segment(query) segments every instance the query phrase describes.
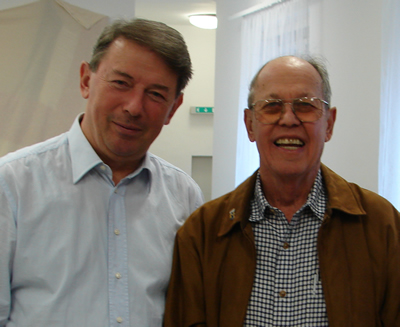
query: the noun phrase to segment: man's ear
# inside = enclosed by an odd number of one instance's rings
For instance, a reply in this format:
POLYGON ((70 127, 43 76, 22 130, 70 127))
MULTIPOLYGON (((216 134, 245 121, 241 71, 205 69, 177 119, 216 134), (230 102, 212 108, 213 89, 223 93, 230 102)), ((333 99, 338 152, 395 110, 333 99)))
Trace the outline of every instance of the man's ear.
POLYGON ((176 99, 175 99, 173 104, 168 114, 164 123, 164 125, 168 125, 170 122, 175 113, 182 103, 183 101, 183 93, 180 93, 176 99))
POLYGON ((249 109, 245 109, 244 112, 244 120, 248 135, 250 141, 254 143, 255 139, 253 127, 253 121, 254 117, 253 115, 253 111, 249 109))
POLYGON ((333 107, 329 109, 328 114, 329 115, 327 119, 327 127, 326 131, 325 142, 327 142, 331 139, 333 132, 334 125, 335 123, 337 110, 336 107, 333 107))
POLYGON ((89 66, 89 63, 84 61, 84 62, 81 63, 80 70, 80 86, 81 94, 84 99, 87 99, 89 96, 89 83, 91 75, 91 70, 89 66))

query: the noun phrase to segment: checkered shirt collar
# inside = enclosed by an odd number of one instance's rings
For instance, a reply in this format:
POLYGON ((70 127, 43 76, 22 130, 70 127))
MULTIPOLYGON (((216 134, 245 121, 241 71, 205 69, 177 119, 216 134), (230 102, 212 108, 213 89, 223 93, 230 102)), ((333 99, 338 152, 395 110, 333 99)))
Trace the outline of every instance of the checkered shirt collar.
MULTIPOLYGON (((320 169, 317 175, 310 193, 309 194, 306 202, 299 211, 303 210, 307 207, 309 207, 318 219, 323 220, 325 212, 325 205, 321 205, 321 203, 326 203, 326 193, 323 181, 322 174, 320 169)), ((253 210, 249 220, 252 222, 257 222, 262 220, 268 217, 268 212, 272 212, 277 209, 269 204, 267 200, 264 195, 262 188, 261 183, 260 173, 258 172, 255 186, 253 202, 256 206, 257 210, 253 210)))

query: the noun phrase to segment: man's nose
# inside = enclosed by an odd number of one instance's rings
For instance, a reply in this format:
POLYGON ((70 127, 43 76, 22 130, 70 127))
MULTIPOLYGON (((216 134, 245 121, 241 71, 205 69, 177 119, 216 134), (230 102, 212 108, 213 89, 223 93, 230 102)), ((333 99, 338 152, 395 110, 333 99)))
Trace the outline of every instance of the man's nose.
POLYGON ((288 102, 284 102, 286 103, 283 103, 283 110, 281 114, 280 120, 278 122, 279 125, 285 125, 287 126, 300 125, 301 123, 302 122, 298 119, 293 110, 293 106, 292 103, 288 102))
POLYGON ((123 106, 123 110, 127 112, 132 116, 139 116, 143 113, 144 109, 144 92, 136 91, 137 92, 133 92, 127 96, 124 102, 123 106))

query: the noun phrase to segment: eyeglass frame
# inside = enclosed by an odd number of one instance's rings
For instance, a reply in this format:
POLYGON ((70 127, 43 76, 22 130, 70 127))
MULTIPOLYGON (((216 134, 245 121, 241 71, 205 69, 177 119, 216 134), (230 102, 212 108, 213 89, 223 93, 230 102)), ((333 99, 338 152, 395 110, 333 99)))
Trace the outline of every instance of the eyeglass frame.
POLYGON ((264 101, 280 101, 283 105, 279 118, 275 121, 270 123, 265 123, 260 121, 257 117, 257 113, 254 109, 254 111, 256 115, 256 119, 261 123, 267 125, 272 125, 277 123, 282 118, 284 111, 284 105, 286 104, 290 104, 292 112, 301 123, 308 122, 315 122, 322 118, 323 114, 323 108, 317 108, 322 114, 316 120, 310 121, 301 120, 297 115, 295 110, 294 109, 293 104, 295 100, 306 99, 314 100, 316 99, 322 102, 322 107, 324 104, 328 107, 326 108, 329 109, 329 103, 326 101, 317 97, 300 97, 302 98, 282 99, 262 99, 258 100, 251 104, 250 108, 247 109, 253 110, 257 102, 264 101))

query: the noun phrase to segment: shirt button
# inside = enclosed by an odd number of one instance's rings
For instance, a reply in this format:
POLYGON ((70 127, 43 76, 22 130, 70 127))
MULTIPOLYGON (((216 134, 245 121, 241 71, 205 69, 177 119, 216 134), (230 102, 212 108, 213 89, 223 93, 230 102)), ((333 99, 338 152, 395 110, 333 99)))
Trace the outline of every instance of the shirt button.
POLYGON ((289 247, 289 245, 286 241, 283 245, 284 250, 285 249, 288 249, 289 247))
POLYGON ((118 280, 119 279, 122 277, 120 273, 116 273, 115 276, 118 280))
POLYGON ((104 171, 106 170, 106 166, 102 165, 101 164, 100 168, 103 172, 104 171))
POLYGON ((115 229, 114 231, 115 235, 120 235, 120 230, 119 229, 115 229))
POLYGON ((123 322, 123 318, 121 317, 117 317, 116 320, 118 323, 122 323, 123 322))
POLYGON ((284 291, 280 291, 279 296, 280 294, 280 297, 284 298, 286 296, 286 292, 284 291))

